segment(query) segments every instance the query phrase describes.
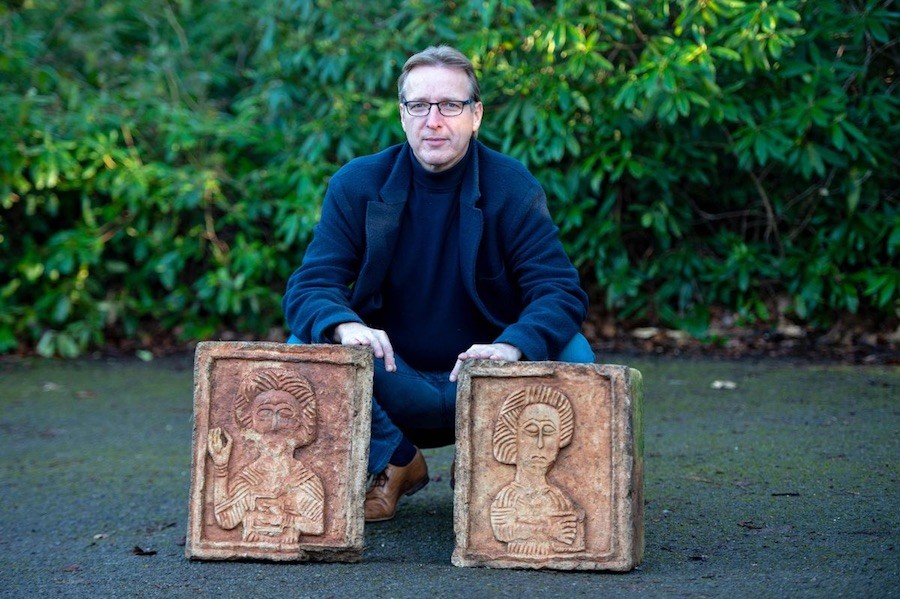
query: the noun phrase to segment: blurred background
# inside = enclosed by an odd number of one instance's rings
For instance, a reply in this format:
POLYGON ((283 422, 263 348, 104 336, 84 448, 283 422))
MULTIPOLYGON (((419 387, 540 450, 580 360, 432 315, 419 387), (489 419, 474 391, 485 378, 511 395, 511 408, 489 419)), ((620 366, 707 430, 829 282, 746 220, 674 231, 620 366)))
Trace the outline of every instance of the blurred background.
POLYGON ((285 339, 280 297, 311 236, 330 175, 349 160, 402 141, 395 80, 406 57, 432 44, 451 44, 469 56, 478 70, 485 108, 480 140, 523 161, 541 181, 564 243, 592 297, 592 312, 584 330, 597 348, 748 353, 786 348, 896 363, 900 337, 900 103, 897 92, 900 11, 892 1, 607 0, 509 1, 147 0, 18 0, 0 4, 0 353, 73 357, 95 351, 135 352, 146 359, 209 339, 285 339))

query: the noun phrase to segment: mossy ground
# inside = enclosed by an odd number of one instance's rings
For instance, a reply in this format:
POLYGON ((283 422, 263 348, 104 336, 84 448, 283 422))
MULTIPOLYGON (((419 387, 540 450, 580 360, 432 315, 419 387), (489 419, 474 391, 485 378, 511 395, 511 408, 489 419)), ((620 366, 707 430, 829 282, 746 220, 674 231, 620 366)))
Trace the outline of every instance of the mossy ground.
POLYGON ((192 371, 189 356, 144 362, 116 360, 0 362, 0 596, 86 596, 435 597, 498 597, 541 596, 584 597, 885 597, 900 595, 898 459, 900 448, 900 368, 856 367, 794 362, 605 358, 640 369, 644 376, 646 539, 645 563, 628 574, 538 572, 455 568, 449 562, 454 543, 449 472, 453 448, 426 451, 433 480, 422 492, 403 501, 396 520, 367 527, 364 560, 358 564, 295 564, 192 562, 183 557, 190 470, 192 371))

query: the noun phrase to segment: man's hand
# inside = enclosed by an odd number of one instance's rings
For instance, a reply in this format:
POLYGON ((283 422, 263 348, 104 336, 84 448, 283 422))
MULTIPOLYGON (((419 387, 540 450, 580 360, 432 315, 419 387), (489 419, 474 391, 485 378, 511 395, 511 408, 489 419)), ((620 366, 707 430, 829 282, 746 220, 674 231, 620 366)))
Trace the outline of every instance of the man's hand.
POLYGON ((458 359, 454 367, 449 376, 449 380, 453 382, 457 381, 459 371, 464 361, 474 359, 484 359, 513 362, 518 360, 522 357, 522 352, 514 346, 504 343, 496 343, 494 344, 476 344, 472 346, 464 352, 458 355, 458 359))
POLYGON ((370 346, 373 350, 376 358, 383 358, 386 371, 393 373, 396 369, 393 349, 386 333, 382 330, 374 329, 357 322, 346 322, 336 326, 334 330, 334 340, 343 345, 370 346))

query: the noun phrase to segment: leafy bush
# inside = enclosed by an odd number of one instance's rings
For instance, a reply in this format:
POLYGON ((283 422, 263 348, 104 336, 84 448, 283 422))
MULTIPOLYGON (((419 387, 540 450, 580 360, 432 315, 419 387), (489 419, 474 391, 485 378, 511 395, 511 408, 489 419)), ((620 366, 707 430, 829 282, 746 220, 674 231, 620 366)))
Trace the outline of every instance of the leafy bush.
POLYGON ((86 0, 70 3, 29 0, 0 8, 0 273, 0 353, 35 347, 44 355, 72 356, 112 341, 152 347, 163 331, 183 341, 217 336, 227 329, 254 336, 283 335, 280 296, 312 233, 329 175, 351 158, 402 140, 394 81, 406 57, 432 43, 451 43, 473 58, 481 77, 486 113, 481 140, 526 162, 544 185, 565 243, 599 306, 623 321, 661 323, 703 335, 713 308, 730 310, 749 323, 787 317, 814 328, 828 326, 845 313, 895 320, 900 302, 898 168, 897 46, 893 37, 900 15, 889 2, 689 0, 625 0, 338 2, 303 0, 223 0, 211 5, 189 1, 86 0))

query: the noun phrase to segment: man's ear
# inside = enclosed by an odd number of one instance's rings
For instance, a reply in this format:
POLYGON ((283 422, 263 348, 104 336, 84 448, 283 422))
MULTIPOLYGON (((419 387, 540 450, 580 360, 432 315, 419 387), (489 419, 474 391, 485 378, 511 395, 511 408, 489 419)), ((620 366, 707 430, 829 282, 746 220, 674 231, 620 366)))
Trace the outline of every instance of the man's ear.
POLYGON ((403 105, 398 103, 401 126, 404 132, 406 132, 406 117, 407 115, 403 105))
POLYGON ((483 105, 480 101, 476 102, 473 108, 473 136, 477 137, 478 131, 480 127, 483 115, 483 105))

